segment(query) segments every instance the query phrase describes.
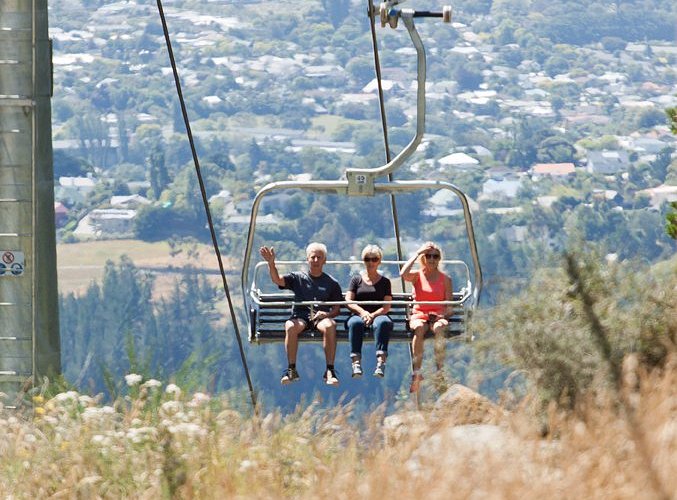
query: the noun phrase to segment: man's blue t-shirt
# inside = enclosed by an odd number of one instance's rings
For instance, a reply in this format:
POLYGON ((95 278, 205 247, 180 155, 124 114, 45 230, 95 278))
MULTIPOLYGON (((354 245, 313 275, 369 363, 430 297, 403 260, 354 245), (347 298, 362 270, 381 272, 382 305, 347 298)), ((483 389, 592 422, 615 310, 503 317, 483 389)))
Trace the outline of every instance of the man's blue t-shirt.
MULTIPOLYGON (((283 275, 285 285, 279 288, 293 290, 296 301, 342 301, 343 299, 341 288, 338 282, 331 276, 323 272, 319 277, 313 277, 307 272, 301 271, 283 275)), ((310 309, 308 306, 293 306, 292 311, 292 316, 308 317, 310 309)), ((321 305, 316 307, 316 310, 329 311, 332 306, 328 305, 321 305)))

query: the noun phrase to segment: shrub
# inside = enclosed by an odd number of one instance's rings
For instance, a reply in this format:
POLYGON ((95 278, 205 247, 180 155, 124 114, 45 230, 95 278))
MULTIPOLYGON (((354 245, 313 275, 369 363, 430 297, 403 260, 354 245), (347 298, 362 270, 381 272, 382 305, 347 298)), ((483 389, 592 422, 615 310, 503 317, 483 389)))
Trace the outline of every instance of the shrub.
POLYGON ((674 312, 674 305, 677 301, 677 279, 673 273, 666 277, 655 277, 650 269, 630 262, 600 264, 601 258, 594 252, 575 256, 579 263, 580 279, 573 285, 563 268, 540 270, 521 293, 506 301, 477 327, 485 338, 478 346, 482 350, 493 351, 500 362, 526 375, 526 380, 538 390, 539 397, 544 404, 554 401, 573 408, 582 395, 595 391, 606 378, 601 376, 608 370, 609 364, 619 367, 627 353, 636 353, 645 368, 661 367, 677 343, 677 317, 674 312), (592 298, 594 314, 610 346, 607 360, 600 352, 593 336, 594 321, 586 311, 580 299, 581 289, 592 298))

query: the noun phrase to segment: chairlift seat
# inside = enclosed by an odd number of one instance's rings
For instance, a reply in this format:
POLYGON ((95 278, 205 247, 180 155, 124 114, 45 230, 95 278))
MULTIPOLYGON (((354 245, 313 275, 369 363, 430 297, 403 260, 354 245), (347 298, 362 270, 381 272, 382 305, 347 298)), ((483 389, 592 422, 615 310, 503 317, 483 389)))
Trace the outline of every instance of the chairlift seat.
MULTIPOLYGON (((249 341, 257 344, 283 341, 285 337, 284 324, 291 314, 291 305, 294 297, 289 293, 277 293, 265 294, 261 293, 253 300, 249 312, 250 316, 249 321, 250 326, 249 341)), ((399 293, 394 293, 389 315, 393 322, 393 330, 390 336, 390 342, 409 342, 413 334, 408 324, 413 300, 411 294, 399 293)), ((454 314, 448 318, 449 326, 445 334, 445 338, 466 339, 466 322, 468 311, 462 301, 465 295, 462 291, 453 293, 453 301, 461 301, 459 305, 453 306, 454 314)), ((341 306, 339 314, 334 318, 337 325, 337 342, 345 342, 349 341, 346 321, 352 314, 346 306, 341 306)), ((312 327, 299 334, 299 342, 321 342, 323 337, 321 332, 312 327)), ((374 337, 373 330, 369 327, 365 332, 365 341, 373 341, 374 337)), ((432 332, 427 332, 426 338, 433 336, 432 332)))

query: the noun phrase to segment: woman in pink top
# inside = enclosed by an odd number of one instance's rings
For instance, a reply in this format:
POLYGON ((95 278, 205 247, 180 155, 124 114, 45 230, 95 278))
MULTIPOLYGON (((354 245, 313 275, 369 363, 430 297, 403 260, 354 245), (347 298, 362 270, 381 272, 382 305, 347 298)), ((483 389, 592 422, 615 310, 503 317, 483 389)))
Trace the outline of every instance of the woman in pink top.
MULTIPOLYGON (((438 269, 442 256, 441 248, 433 242, 427 242, 405 263, 399 275, 405 280, 413 284, 415 301, 450 301, 454 298, 451 278, 438 269), (420 269, 416 271, 410 271, 416 261, 420 262, 420 269)), ((447 317, 451 312, 451 306, 442 304, 414 304, 409 326, 414 333, 412 340, 413 373, 410 392, 417 392, 423 378, 420 371, 422 363, 424 344, 424 336, 429 331, 434 332, 436 341, 435 348, 437 368, 441 370, 444 345, 443 340, 443 335, 448 325, 447 317)))

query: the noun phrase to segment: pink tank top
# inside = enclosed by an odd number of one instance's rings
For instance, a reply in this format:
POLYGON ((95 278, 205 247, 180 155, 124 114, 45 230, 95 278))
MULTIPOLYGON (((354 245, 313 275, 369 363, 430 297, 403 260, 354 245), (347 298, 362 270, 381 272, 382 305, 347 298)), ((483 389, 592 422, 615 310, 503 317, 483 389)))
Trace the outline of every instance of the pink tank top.
MULTIPOLYGON (((441 301, 445 300, 445 288, 444 281, 446 276, 443 272, 438 272, 437 280, 433 281, 429 281, 427 276, 422 271, 418 271, 418 278, 414 284, 414 300, 423 301, 441 301)), ((444 315, 446 309, 446 305, 428 304, 416 304, 412 307, 414 312, 418 312, 431 313, 439 315, 444 315)))

